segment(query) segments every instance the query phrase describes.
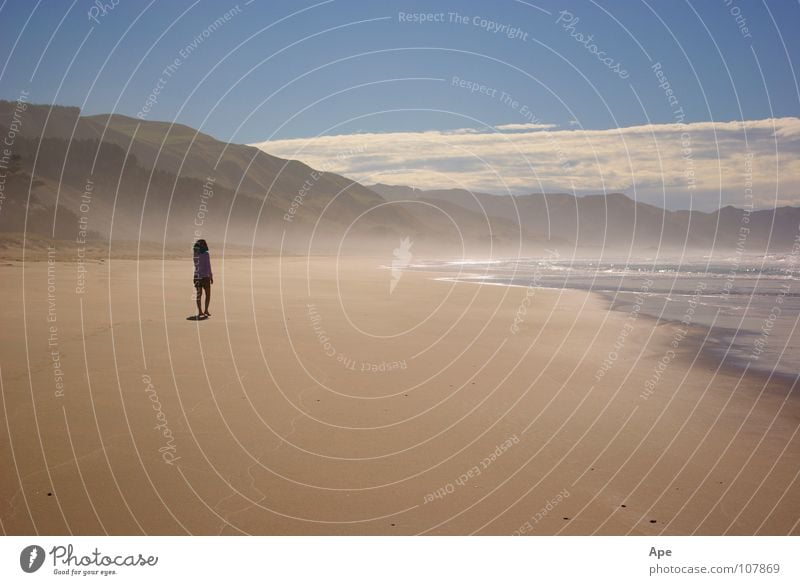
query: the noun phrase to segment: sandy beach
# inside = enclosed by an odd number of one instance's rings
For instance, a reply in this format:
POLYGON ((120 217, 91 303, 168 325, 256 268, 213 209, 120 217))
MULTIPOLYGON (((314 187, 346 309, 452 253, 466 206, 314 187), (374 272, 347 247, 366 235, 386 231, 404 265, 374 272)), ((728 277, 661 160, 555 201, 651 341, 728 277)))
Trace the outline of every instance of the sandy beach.
POLYGON ((186 320, 194 311, 190 260, 93 260, 80 267, 71 255, 54 253, 50 261, 8 262, 0 268, 2 297, 0 457, 0 526, 5 534, 706 534, 800 534, 800 470, 799 402, 784 382, 724 371, 696 353, 698 331, 676 337, 676 326, 609 309, 603 298, 581 291, 529 289, 437 280, 432 272, 403 271, 392 292, 385 258, 224 258, 212 249, 215 276, 209 320, 186 320))

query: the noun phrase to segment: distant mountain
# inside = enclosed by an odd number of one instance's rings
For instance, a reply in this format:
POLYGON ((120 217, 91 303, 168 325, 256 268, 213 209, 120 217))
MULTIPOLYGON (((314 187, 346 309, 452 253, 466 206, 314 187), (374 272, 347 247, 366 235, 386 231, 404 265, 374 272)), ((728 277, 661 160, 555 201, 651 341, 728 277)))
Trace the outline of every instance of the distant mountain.
MULTIPOLYGON (((22 169, 37 179, 30 191, 35 200, 50 208, 51 222, 56 224, 61 235, 78 231, 71 215, 54 213, 55 204, 79 216, 82 202, 91 229, 108 238, 189 243, 198 234, 215 241, 263 247, 305 250, 311 237, 320 250, 335 250, 340 242, 357 247, 363 239, 386 238, 388 247, 396 245, 395 240, 409 234, 416 235, 423 229, 414 216, 398 206, 387 205, 381 196, 353 181, 335 174, 317 171, 300 162, 275 158, 254 147, 225 143, 182 125, 137 120, 119 115, 82 117, 77 108, 33 104, 23 113, 21 131, 15 136, 14 151, 21 159, 22 169), (90 201, 85 197, 90 186, 90 201)), ((0 102, 0 133, 6 135, 11 122, 15 102, 0 102)), ((28 185, 18 184, 8 196, 17 201, 27 201, 28 185)), ((23 231, 24 224, 13 225, 1 224, 2 231, 23 231)), ((42 230, 41 235, 50 236, 49 230, 42 230)))
POLYGON ((446 207, 459 206, 466 210, 518 223, 522 232, 545 241, 566 242, 586 250, 609 249, 622 252, 629 250, 634 252, 650 249, 703 251, 736 249, 742 237, 745 254, 789 250, 800 233, 800 207, 785 207, 749 212, 729 206, 714 212, 686 211, 668 211, 655 206, 635 201, 621 193, 577 197, 564 193, 543 194, 539 193, 518 196, 477 193, 459 189, 441 190, 422 190, 411 187, 376 184, 369 187, 390 201, 413 200, 446 207))
POLYGON ((16 103, 0 101, 0 134, 7 136, 13 124, 14 173, 4 181, 0 211, 0 233, 22 233, 73 241, 81 231, 88 231, 88 238, 148 242, 146 249, 186 247, 197 237, 257 251, 280 249, 298 253, 363 253, 389 259, 401 240, 413 241, 414 256, 479 256, 534 255, 554 246, 565 254, 573 247, 588 253, 604 251, 640 253, 656 249, 704 251, 735 248, 742 227, 750 229, 746 242, 747 252, 790 249, 800 223, 800 208, 788 207, 749 214, 729 206, 713 213, 669 211, 634 201, 622 193, 576 197, 566 193, 509 196, 454 190, 425 191, 403 186, 375 185, 369 188, 339 175, 318 171, 298 161, 280 159, 251 146, 226 143, 183 125, 139 120, 118 115, 81 116, 79 108, 31 104, 16 122, 13 118, 16 103))
MULTIPOLYGON (((215 242, 300 252, 339 253, 365 253, 389 257, 401 239, 411 238, 415 255, 473 255, 526 253, 545 244, 541 237, 521 230, 518 223, 502 217, 488 217, 457 205, 437 206, 395 202, 345 177, 312 169, 301 162, 277 158, 253 147, 226 143, 182 125, 138 120, 119 115, 81 116, 78 108, 37 105, 27 108, 14 147, 24 170, 36 179, 30 190, 32 199, 41 203, 36 222, 28 222, 28 229, 47 237, 56 225, 56 234, 67 238, 78 231, 76 216, 86 215, 90 229, 105 238, 186 245, 199 234, 215 242)), ((11 124, 14 102, 0 102, 0 133, 11 124)), ((28 182, 17 181, 12 198, 24 204, 28 196, 28 182)), ((0 231, 23 231, 23 220, 0 223, 0 231)))

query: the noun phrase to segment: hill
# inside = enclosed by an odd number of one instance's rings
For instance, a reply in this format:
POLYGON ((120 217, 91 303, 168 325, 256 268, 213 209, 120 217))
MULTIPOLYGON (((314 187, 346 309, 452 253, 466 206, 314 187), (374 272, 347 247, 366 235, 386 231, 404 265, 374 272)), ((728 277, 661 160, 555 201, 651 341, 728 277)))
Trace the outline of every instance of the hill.
MULTIPOLYGON (((201 236, 216 244, 262 253, 369 254, 390 259, 400 240, 410 238, 415 256, 467 256, 472 257, 534 255, 554 246, 565 253, 574 248, 586 254, 613 253, 639 254, 655 250, 699 252, 736 249, 744 229, 747 252, 790 250, 800 224, 800 208, 790 207, 749 212, 729 206, 712 213, 667 210, 638 202, 619 192, 578 197, 565 193, 535 193, 517 196, 476 193, 458 189, 426 191, 404 186, 376 185, 367 187, 339 175, 314 169, 301 162, 278 158, 254 147, 223 142, 184 125, 139 120, 119 115, 82 116, 78 108, 31 104, 25 111, 13 140, 13 170, 6 179, 0 211, 0 232, 16 235, 10 241, 16 242, 21 232, 68 241, 84 235, 91 241, 112 240, 151 243, 136 249, 186 249, 193 240, 201 236)), ((0 133, 8 133, 16 103, 0 101, 0 133)))
POLYGON ((729 206, 713 212, 687 211, 670 211, 634 200, 622 193, 601 194, 578 197, 564 193, 543 194, 537 193, 516 196, 475 193, 460 189, 423 191, 412 187, 377 184, 369 188, 392 201, 406 200, 425 201, 432 205, 455 206, 518 223, 524 233, 536 235, 547 241, 566 241, 584 251, 601 250, 642 252, 647 250, 708 252, 714 250, 734 250, 743 238, 745 250, 754 253, 790 250, 799 232, 800 208, 794 207, 748 211, 729 206))

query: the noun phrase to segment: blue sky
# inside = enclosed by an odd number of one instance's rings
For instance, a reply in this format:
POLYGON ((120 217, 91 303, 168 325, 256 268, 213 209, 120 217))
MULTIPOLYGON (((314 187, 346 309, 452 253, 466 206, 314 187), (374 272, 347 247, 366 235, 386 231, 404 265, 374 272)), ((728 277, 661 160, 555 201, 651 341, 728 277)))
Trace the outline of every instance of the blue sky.
POLYGON ((93 1, 4 1, 0 10, 1 97, 11 99, 28 90, 33 102, 80 105, 86 114, 111 112, 188 124, 223 140, 245 143, 303 138, 321 135, 440 132, 537 122, 559 129, 607 130, 676 122, 675 108, 681 106, 683 123, 792 118, 798 116, 800 98, 793 65, 798 62, 800 3, 791 1, 602 2, 602 8, 592 2, 464 1, 283 1, 119 1, 101 11, 93 1), (400 22, 401 14, 441 14, 438 22, 400 22), (454 76, 487 90, 474 92, 453 83, 454 76), (144 113, 150 94, 158 87, 157 101, 144 113), (662 86, 665 79, 674 93, 672 106, 662 86), (178 58, 178 64, 167 78, 163 70, 178 58), (230 10, 229 19, 219 26, 211 24, 230 10), (510 27, 520 29, 512 39, 502 33, 510 27), (601 52, 617 69, 601 62, 595 52, 601 52), (517 102, 517 108, 498 97, 504 94, 517 102), (652 69, 659 62, 662 79, 652 69), (190 55, 185 50, 199 37, 190 55))

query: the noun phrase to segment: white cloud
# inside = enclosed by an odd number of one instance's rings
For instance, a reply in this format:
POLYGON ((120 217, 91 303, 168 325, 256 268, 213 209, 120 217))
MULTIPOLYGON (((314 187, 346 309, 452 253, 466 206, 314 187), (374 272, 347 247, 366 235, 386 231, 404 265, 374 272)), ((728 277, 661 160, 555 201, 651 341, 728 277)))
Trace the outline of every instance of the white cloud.
POLYGON ((800 118, 786 118, 784 123, 780 125, 780 127, 775 129, 775 135, 778 137, 795 137, 800 136, 800 118))
POLYGON ((511 123, 502 125, 495 126, 496 129, 500 131, 534 130, 550 129, 558 127, 554 124, 526 123, 511 123))
POLYGON ((601 130, 585 130, 574 127, 552 130, 550 125, 511 124, 498 126, 496 131, 479 130, 367 133, 272 141, 253 145, 279 157, 301 160, 311 166, 337 172, 367 184, 378 182, 409 185, 426 189, 459 187, 478 191, 522 193, 544 191, 610 192, 615 190, 671 207, 715 208, 729 203, 745 205, 750 187, 756 206, 800 205, 800 118, 778 118, 761 120, 647 125, 601 130))

